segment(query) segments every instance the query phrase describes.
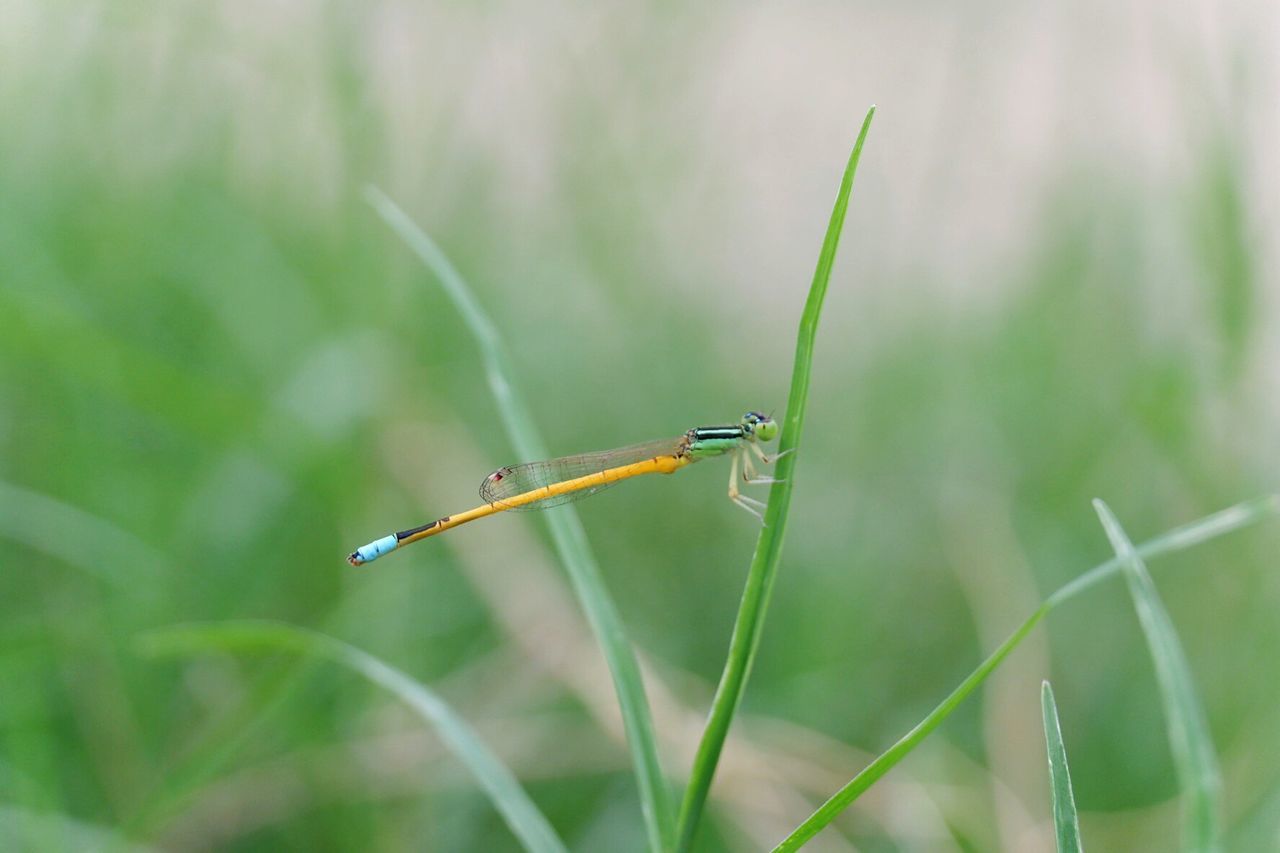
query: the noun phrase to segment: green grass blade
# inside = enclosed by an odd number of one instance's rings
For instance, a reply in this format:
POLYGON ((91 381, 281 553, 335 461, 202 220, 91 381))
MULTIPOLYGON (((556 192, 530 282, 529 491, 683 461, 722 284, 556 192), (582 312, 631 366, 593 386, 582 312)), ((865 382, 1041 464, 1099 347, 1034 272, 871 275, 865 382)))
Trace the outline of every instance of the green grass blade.
POLYGON ((153 853, 156 848, 133 842, 116 830, 87 823, 56 812, 38 812, 11 805, 0 804, 0 850, 12 851, 33 850, 62 851, 91 851, 95 853, 153 853))
POLYGON ((837 792, 774 849, 776 853, 796 850, 829 824, 840 813, 899 762, 947 718, 963 700, 968 697, 1039 622, 1049 610, 1048 605, 1042 605, 945 699, 918 724, 837 792))
POLYGON ((1042 683, 1042 710, 1051 782, 1051 794, 1058 853, 1083 853, 1077 814, 1065 749, 1062 737, 1057 709, 1052 690, 1048 680, 1042 683))
MULTIPOLYGON (((674 806, 659 762, 652 720, 638 663, 624 631, 618 610, 608 593, 577 512, 569 505, 541 514, 549 526, 553 542, 604 655, 612 677, 630 749, 650 845, 654 851, 670 850, 674 835, 674 806)), ((517 458, 532 460, 550 456, 528 407, 520 397, 502 338, 462 277, 443 252, 387 195, 372 187, 366 191, 370 204, 439 280, 476 339, 490 388, 517 458)))
POLYGON ((1184 800, 1184 844, 1188 851, 1215 851, 1220 849, 1219 805, 1218 801, 1221 783, 1216 755, 1185 656, 1170 618, 1163 605, 1145 565, 1116 518, 1102 500, 1094 500, 1094 506, 1115 551, 1125 566, 1125 575, 1153 662, 1161 694, 1172 756, 1184 800))
MULTIPOLYGON (((1137 547, 1137 556, 1147 559, 1182 550, 1255 523, 1268 516, 1280 513, 1280 495, 1268 495, 1240 503, 1218 512, 1173 529, 1137 547)), ((1056 591, 1048 600, 1054 606, 1081 593, 1114 575, 1122 569, 1124 562, 1119 556, 1095 567, 1056 591)))
MULTIPOLYGON (((1049 597, 1004 643, 964 680, 961 685, 915 727, 844 786, 776 847, 775 852, 796 850, 820 831, 920 743, 983 681, 1044 616, 1053 608, 1116 573, 1125 561, 1118 557, 1093 568, 1049 597)), ((1274 495, 1239 504, 1167 532, 1139 546, 1135 554, 1157 555, 1182 550, 1236 530, 1280 512, 1280 500, 1274 495)))
POLYGON ((1225 848, 1229 851, 1252 851, 1274 849, 1280 839, 1280 787, 1274 777, 1269 784, 1263 785, 1261 795, 1244 813, 1234 820, 1225 837, 1225 848))
POLYGON ((528 851, 565 851, 563 843, 508 768, 489 750, 469 724, 434 692, 406 674, 363 651, 323 634, 277 622, 240 621, 179 626, 150 632, 142 637, 142 649, 151 654, 197 654, 212 651, 285 651, 323 658, 347 667, 396 695, 438 732, 444 744, 471 771, 509 827, 528 851))
POLYGON ((683 798, 678 823, 678 851, 689 849, 705 806, 718 761, 759 643, 765 614, 776 575, 794 480, 795 453, 785 453, 798 447, 805 413, 817 327, 838 245, 858 164, 875 109, 874 105, 867 111, 842 179, 801 320, 788 405, 779 444, 780 456, 774 474, 778 479, 771 488, 763 526, 756 547, 733 630, 727 660, 694 761, 691 776, 683 798))
POLYGON ((0 480, 0 537, 16 541, 33 550, 43 552, 83 571, 136 594, 144 594, 154 588, 156 580, 166 568, 166 562, 159 553, 127 532, 105 520, 52 497, 0 480))

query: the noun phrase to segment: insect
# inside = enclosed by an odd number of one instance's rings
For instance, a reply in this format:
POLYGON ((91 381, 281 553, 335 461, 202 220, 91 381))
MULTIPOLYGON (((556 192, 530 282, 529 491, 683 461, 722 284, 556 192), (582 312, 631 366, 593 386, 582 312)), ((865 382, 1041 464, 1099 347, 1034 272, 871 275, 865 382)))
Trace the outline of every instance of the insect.
POLYGON ((760 445, 776 439, 780 427, 772 417, 754 411, 746 413, 736 425, 696 427, 673 439, 663 439, 609 450, 499 468, 487 476, 479 488, 484 504, 473 509, 377 539, 349 554, 348 563, 360 566, 404 546, 474 520, 508 510, 542 509, 581 499, 627 479, 645 474, 670 473, 702 459, 727 455, 731 457, 728 496, 735 503, 762 520, 763 503, 739 492, 739 473, 746 484, 776 483, 772 477, 758 475, 753 460, 769 464, 778 458, 768 456, 760 445))

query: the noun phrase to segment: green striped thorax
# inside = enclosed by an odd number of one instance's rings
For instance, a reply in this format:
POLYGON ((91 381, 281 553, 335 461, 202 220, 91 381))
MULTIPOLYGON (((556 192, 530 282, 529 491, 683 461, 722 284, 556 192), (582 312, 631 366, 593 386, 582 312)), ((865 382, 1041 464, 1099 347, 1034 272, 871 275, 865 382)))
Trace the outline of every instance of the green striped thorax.
POLYGON ((684 454, 695 460, 723 455, 739 448, 744 441, 771 441, 777 436, 779 429, 777 422, 771 417, 757 412, 747 412, 738 424, 726 426, 700 427, 689 430, 684 437, 684 454))

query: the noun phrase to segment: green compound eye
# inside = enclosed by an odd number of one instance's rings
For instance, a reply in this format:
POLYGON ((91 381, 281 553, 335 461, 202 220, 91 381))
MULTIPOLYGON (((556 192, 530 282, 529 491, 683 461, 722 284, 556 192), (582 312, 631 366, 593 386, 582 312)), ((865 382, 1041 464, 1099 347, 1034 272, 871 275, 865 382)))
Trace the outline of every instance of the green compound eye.
POLYGON ((771 441, 776 438, 779 431, 779 427, 776 421, 771 418, 766 418, 755 425, 754 432, 758 439, 766 442, 771 441))

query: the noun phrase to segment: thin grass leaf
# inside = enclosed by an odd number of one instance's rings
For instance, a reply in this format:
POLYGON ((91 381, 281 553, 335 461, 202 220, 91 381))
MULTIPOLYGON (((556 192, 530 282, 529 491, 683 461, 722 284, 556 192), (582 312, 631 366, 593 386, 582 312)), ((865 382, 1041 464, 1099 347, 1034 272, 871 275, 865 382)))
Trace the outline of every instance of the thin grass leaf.
POLYGON ((875 109, 874 104, 867 112, 843 175, 800 323, 790 394, 779 443, 779 455, 768 503, 731 638, 727 660, 694 761, 678 819, 677 849, 684 852, 690 848, 702 815, 723 746, 739 702, 757 650, 783 544, 786 520, 794 481, 795 457, 804 421, 818 321, 839 242, 857 167, 875 109))
POLYGON ((848 806, 899 762, 947 718, 985 679, 1039 622, 1049 610, 1048 605, 1042 605, 940 704, 902 738, 878 757, 827 801, 774 849, 775 853, 797 850, 832 821, 848 806))
POLYGON ((156 578, 165 570, 166 562, 158 552, 114 524, 55 498, 0 480, 0 537, 16 541, 33 550, 43 552, 83 571, 136 594, 145 594, 156 587, 156 578))
MULTIPOLYGON (((1280 514, 1280 495, 1268 495, 1237 504, 1213 514, 1175 528, 1139 546, 1136 551, 1140 558, 1149 559, 1182 550, 1255 523, 1270 515, 1280 514)), ((1060 588, 1048 600, 1054 606, 1083 592, 1119 572, 1125 563, 1121 558, 1115 557, 1094 568, 1060 588)))
MULTIPOLYGON (((1125 561, 1118 557, 1095 567, 1053 594, 953 692, 915 727, 858 774, 801 824, 775 848, 775 852, 796 850, 825 827, 922 741, 975 689, 1050 610, 1114 574, 1120 569, 1125 561)), ((1245 502, 1169 531, 1136 548, 1136 554, 1159 555, 1182 550, 1257 522, 1269 516, 1280 513, 1280 496, 1270 496, 1245 502)))
POLYGON ((155 655, 188 655, 219 651, 286 651, 325 659, 347 667, 396 695, 438 732, 444 744, 469 769, 526 850, 556 853, 566 848, 509 769, 487 747, 468 723, 431 689, 366 652, 323 634, 277 622, 240 621, 177 626, 151 632, 140 638, 143 651, 155 655))
POLYGON ((1224 847, 1230 851, 1244 851, 1273 850, 1280 846, 1280 783, 1273 777, 1261 796, 1246 812, 1237 818, 1227 832, 1224 847))
POLYGON ((12 851, 33 850, 62 851, 83 851, 87 853, 154 853, 155 848, 131 841, 117 830, 84 822, 58 812, 34 811, 11 805, 0 805, 0 850, 12 851))
POLYGON ((263 733, 296 693, 300 685, 317 666, 324 665, 323 661, 308 657, 291 666, 277 670, 248 684, 232 712, 220 717, 201 732, 181 758, 166 767, 165 784, 152 795, 141 800, 121 820, 122 829, 145 838, 163 832, 169 821, 182 813, 209 783, 223 773, 229 764, 263 733))
MULTIPOLYGON (((669 851, 674 837, 674 805, 658 759, 652 718, 637 660, 626 636, 618 610, 609 595, 577 511, 568 505, 542 514, 550 529, 552 540, 603 653, 612 676, 631 755, 651 850, 669 851)), ((548 451, 529 409, 515 388, 513 371, 500 334, 446 254, 391 200, 377 188, 369 187, 365 193, 370 204, 439 280, 476 339, 488 382, 517 459, 532 460, 550 458, 548 451)))
POLYGON ((1171 620, 1163 605, 1145 565, 1116 518, 1103 501, 1095 499, 1094 507, 1117 555, 1125 563, 1125 575, 1153 662, 1161 694, 1171 751, 1184 802, 1184 845, 1189 852, 1220 850, 1219 802, 1221 782, 1216 754, 1184 653, 1171 620))
POLYGON ((1062 738, 1057 708, 1049 681, 1043 681, 1042 686, 1042 710, 1051 783, 1051 794, 1058 853, 1083 853, 1077 814, 1065 748, 1062 738))

